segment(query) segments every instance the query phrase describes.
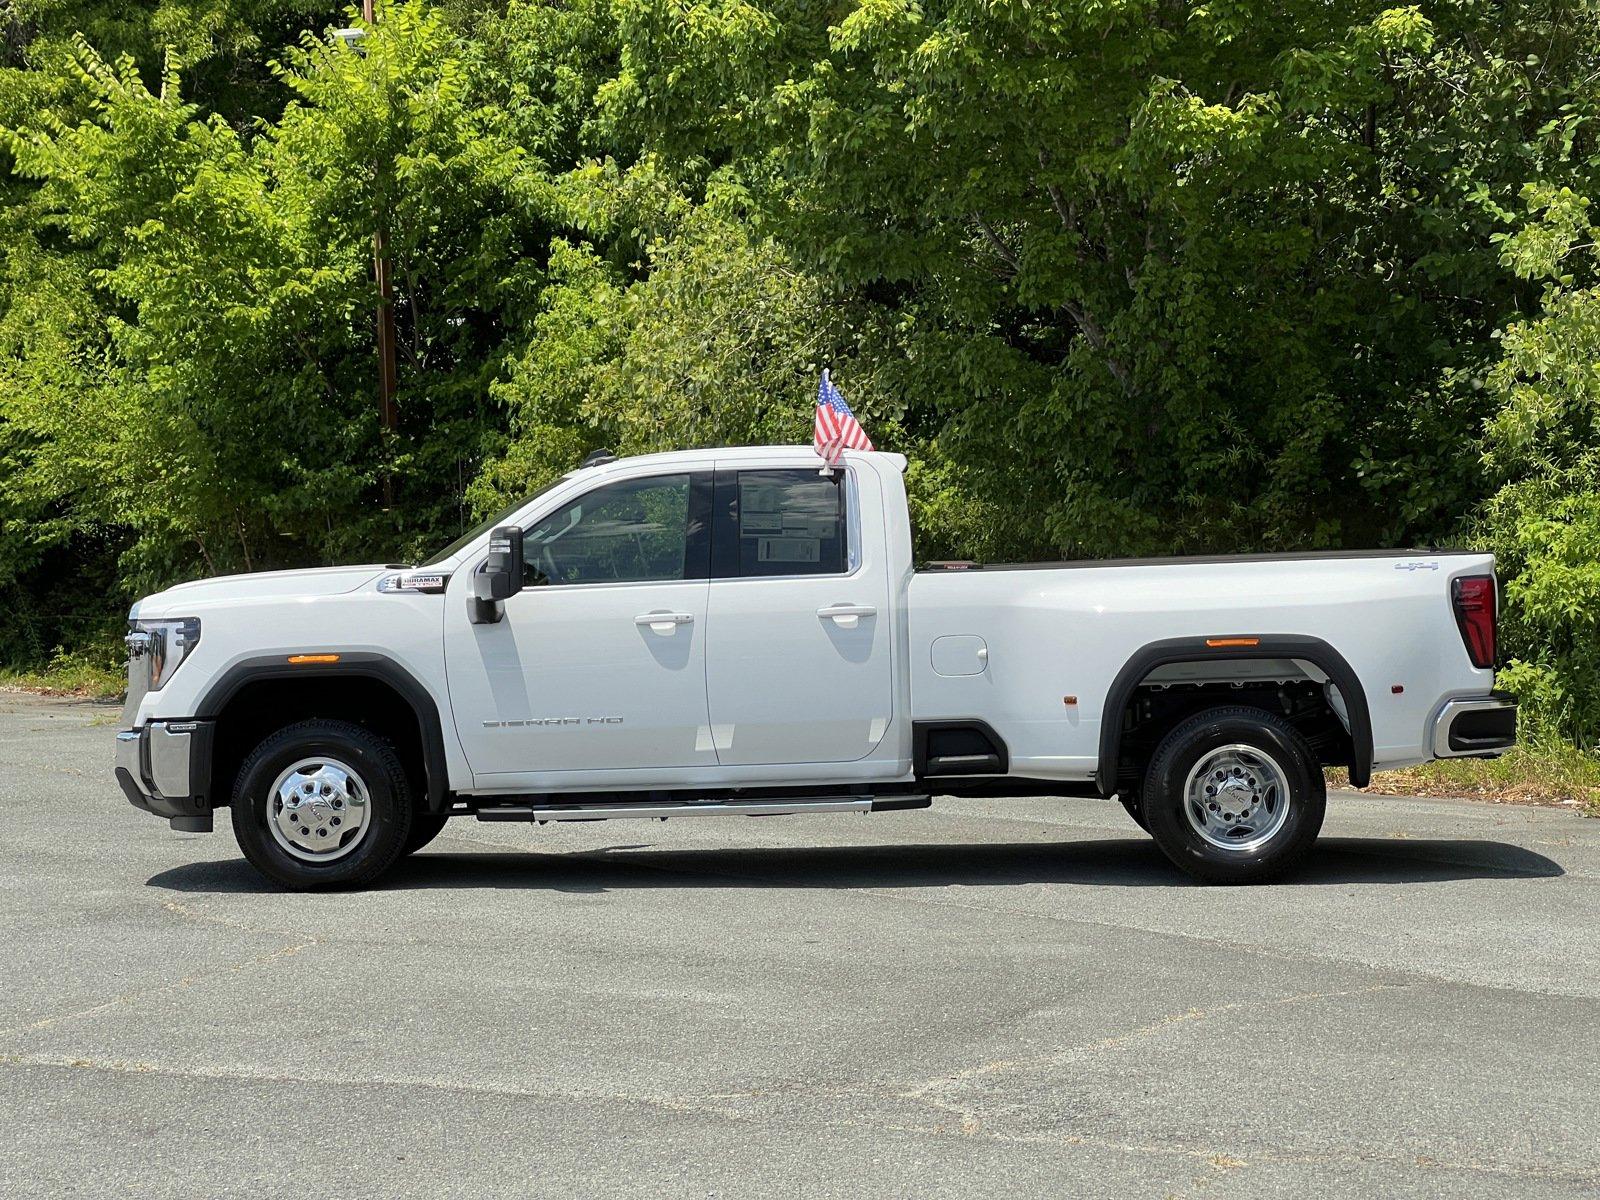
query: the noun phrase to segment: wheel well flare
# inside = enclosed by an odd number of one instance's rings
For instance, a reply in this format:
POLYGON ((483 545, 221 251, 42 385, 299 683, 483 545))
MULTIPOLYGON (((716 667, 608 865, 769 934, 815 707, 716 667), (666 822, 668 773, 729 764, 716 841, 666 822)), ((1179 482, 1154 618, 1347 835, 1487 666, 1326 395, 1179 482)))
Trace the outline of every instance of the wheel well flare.
POLYGON ((430 811, 438 811, 448 804, 447 773, 438 708, 424 689, 405 671, 384 658, 353 659, 345 654, 337 665, 289 666, 282 657, 239 665, 225 675, 207 694, 197 715, 216 721, 210 793, 218 806, 229 803, 238 768, 250 751, 273 732, 302 720, 318 718, 352 721, 389 740, 430 811))
MULTIPOLYGON (((1358 677, 1343 656, 1324 640, 1303 635, 1259 635, 1250 639, 1180 638, 1151 643, 1132 656, 1117 675, 1108 692, 1101 726, 1096 784, 1107 797, 1126 785, 1126 776, 1137 769, 1139 752, 1146 748, 1138 727, 1138 695, 1155 671, 1177 664, 1213 664, 1220 668, 1263 659, 1292 660, 1311 664, 1336 691, 1345 711, 1339 715, 1330 701, 1286 694, 1277 685, 1256 683, 1250 687, 1226 680, 1191 676, 1182 682, 1188 693, 1173 688, 1160 716, 1168 722, 1217 701, 1206 691, 1221 689, 1226 703, 1254 703, 1287 716, 1298 716, 1315 727, 1307 731, 1335 750, 1325 761, 1347 761, 1352 786, 1364 787, 1370 778, 1373 741, 1369 707, 1358 677)), ((1301 690, 1311 686, 1309 677, 1300 684, 1301 690)))

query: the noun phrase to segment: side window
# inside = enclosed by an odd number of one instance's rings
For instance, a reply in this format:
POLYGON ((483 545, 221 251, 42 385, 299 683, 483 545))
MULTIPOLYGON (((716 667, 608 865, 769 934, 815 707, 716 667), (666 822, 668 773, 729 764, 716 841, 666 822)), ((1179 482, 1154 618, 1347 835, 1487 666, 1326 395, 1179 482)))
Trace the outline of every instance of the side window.
POLYGON ((592 584, 681 580, 703 576, 703 565, 693 562, 696 547, 704 544, 702 523, 691 519, 692 479, 688 473, 620 481, 597 489, 567 504, 524 532, 524 553, 529 584, 592 584))
POLYGON ((844 474, 822 477, 813 469, 738 471, 727 489, 719 473, 718 575, 752 577, 847 573, 848 567, 844 474))

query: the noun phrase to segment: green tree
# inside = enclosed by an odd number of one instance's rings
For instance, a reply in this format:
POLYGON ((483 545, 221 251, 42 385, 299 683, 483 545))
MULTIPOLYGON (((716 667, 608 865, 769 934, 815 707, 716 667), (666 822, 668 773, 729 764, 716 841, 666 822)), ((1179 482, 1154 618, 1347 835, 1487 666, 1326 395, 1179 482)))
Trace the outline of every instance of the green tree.
POLYGON ((1456 383, 1520 300, 1515 281, 1486 254, 1487 237, 1529 173, 1575 180, 1569 141, 1590 137, 1577 123, 1545 129, 1595 62, 1594 6, 1222 4, 1043 5, 881 0, 847 6, 646 0, 622 6, 622 69, 601 95, 614 122, 645 127, 652 147, 686 171, 710 163, 713 185, 748 198, 752 219, 802 263, 894 307, 904 328, 902 369, 909 427, 936 429, 945 453, 966 463, 980 493, 1016 507, 1015 527, 1042 526, 1059 551, 1089 553, 1380 543, 1445 533, 1464 515, 1478 483, 1472 450, 1484 400, 1456 383))
POLYGON ((547 480, 602 444, 625 452, 807 437, 817 372, 829 365, 882 447, 905 452, 922 554, 980 558, 1399 543, 1484 527, 1507 568, 1512 678, 1550 729, 1591 737, 1593 429, 1588 405, 1594 270, 1585 198, 1596 193, 1600 2, 1435 0, 1409 7, 1291 3, 978 4, 971 0, 441 0, 392 3, 358 54, 326 36, 357 13, 305 0, 15 0, 0 40, 0 628, 9 655, 39 656, 110 630, 130 594, 198 573, 421 553, 483 510, 547 480), (400 358, 398 431, 378 429, 370 237, 382 227, 393 251, 400 358))
POLYGON ((1501 680, 1520 695, 1529 727, 1538 736, 1567 738, 1590 750, 1600 745, 1600 263, 1589 199, 1564 188, 1530 185, 1525 196, 1533 220, 1502 242, 1502 257, 1522 276, 1544 282, 1542 310, 1532 318, 1510 324, 1501 337, 1502 355, 1485 377, 1486 391, 1500 405, 1487 434, 1485 462, 1500 486, 1486 505, 1486 533, 1505 585, 1505 642, 1513 661, 1501 680))
POLYGON ((514 113, 494 100, 501 79, 476 45, 465 43, 439 12, 419 3, 391 6, 358 53, 310 32, 274 69, 290 100, 279 118, 244 131, 187 99, 175 56, 151 86, 131 56, 110 64, 82 41, 71 60, 73 107, 43 111, 3 134, 14 177, 31 185, 9 212, 0 332, 0 445, 8 475, 3 563, 14 581, 49 548, 85 538, 117 546, 123 595, 200 573, 416 553, 463 524, 465 487, 504 426, 488 386, 533 316, 552 232, 567 227, 568 206, 536 151, 515 138, 514 113), (400 361, 398 437, 381 438, 375 404, 369 238, 380 222, 390 229, 400 361), (381 508, 383 476, 393 477, 394 507, 381 508))

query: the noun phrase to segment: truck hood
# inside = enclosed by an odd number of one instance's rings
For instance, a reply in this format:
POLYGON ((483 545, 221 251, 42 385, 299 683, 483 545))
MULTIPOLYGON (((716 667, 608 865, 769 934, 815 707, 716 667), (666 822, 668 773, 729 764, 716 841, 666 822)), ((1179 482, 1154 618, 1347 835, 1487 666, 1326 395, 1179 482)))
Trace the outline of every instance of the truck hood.
POLYGON ((305 599, 350 593, 378 579, 387 569, 381 564, 264 572, 216 577, 179 584, 139 600, 130 611, 130 620, 186 615, 186 611, 198 605, 208 606, 236 599, 290 598, 305 599))

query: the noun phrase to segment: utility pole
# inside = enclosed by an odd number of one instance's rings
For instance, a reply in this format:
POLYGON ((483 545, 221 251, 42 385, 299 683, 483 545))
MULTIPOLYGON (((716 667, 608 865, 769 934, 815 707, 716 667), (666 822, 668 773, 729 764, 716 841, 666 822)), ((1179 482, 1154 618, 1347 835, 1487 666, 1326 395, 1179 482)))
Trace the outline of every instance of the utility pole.
MULTIPOLYGON (((378 294, 377 329, 377 347, 379 363, 379 412, 384 452, 398 425, 395 402, 396 376, 396 346, 391 277, 387 240, 388 212, 381 206, 387 165, 380 161, 376 166, 380 204, 375 213, 375 228, 373 236, 374 277, 378 294)), ((377 20, 375 0, 363 0, 363 18, 368 27, 375 26, 377 20)), ((386 467, 383 473, 383 490, 385 506, 393 506, 392 480, 386 467)))

